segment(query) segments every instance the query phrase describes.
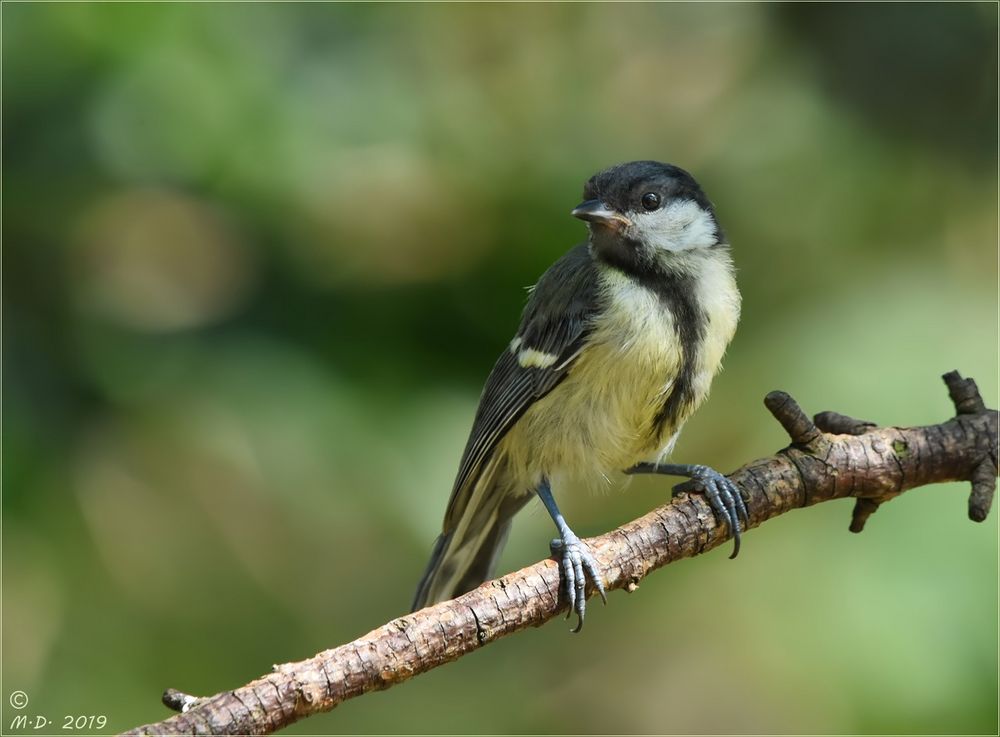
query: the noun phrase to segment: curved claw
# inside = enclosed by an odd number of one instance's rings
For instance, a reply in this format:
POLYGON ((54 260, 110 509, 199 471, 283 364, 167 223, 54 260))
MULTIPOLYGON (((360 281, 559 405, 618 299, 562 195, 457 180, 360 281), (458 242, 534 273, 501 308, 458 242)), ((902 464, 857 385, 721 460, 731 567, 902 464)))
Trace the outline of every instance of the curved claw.
POLYGON ((727 486, 732 494, 736 504, 737 510, 743 523, 744 529, 748 527, 750 522, 748 510, 738 487, 727 477, 722 477, 725 479, 727 486))
POLYGON ((563 583, 568 603, 567 619, 575 612, 578 617, 578 624, 571 632, 577 633, 582 629, 586 613, 586 585, 588 576, 605 605, 607 601, 605 589, 597 562, 585 545, 574 533, 566 531, 561 538, 551 540, 550 547, 553 556, 559 557, 563 583))
POLYGON ((640 463, 624 472, 628 474, 644 474, 646 473, 685 476, 690 479, 673 487, 673 493, 693 491, 705 495, 717 517, 729 525, 734 540, 734 550, 729 558, 735 558, 740 550, 742 532, 749 524, 749 513, 739 489, 729 478, 709 467, 701 465, 640 463))
POLYGON ((705 495, 717 517, 729 526, 733 536, 734 547, 730 560, 738 556, 741 546, 741 534, 744 528, 743 524, 749 524, 749 514, 738 488, 729 478, 707 466, 694 466, 692 470, 691 479, 674 487, 675 491, 700 490, 705 495))

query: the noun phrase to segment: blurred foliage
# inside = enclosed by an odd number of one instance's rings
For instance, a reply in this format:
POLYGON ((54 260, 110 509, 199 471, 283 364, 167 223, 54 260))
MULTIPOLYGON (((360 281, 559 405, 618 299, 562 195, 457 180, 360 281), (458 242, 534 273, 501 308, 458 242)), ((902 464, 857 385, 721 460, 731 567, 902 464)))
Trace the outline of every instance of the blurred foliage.
MULTIPOLYGON (((730 469, 786 442, 759 402, 770 388, 790 390, 810 412, 832 409, 895 425, 939 422, 953 412, 938 376, 953 367, 978 379, 990 406, 997 406, 997 6, 988 4, 342 5, 306 4, 7 4, 3 5, 3 725, 10 725, 9 691, 26 690, 32 712, 48 715, 106 713, 114 731, 166 716, 156 699, 165 686, 210 694, 359 635, 405 610, 438 527, 483 378, 515 327, 526 285, 585 232, 568 214, 591 172, 633 157, 673 161, 694 172, 718 206, 740 270, 745 316, 711 400, 689 426, 674 456, 730 469)), ((298 733, 441 732, 995 733, 997 729, 997 514, 981 527, 965 520, 965 484, 913 493, 883 508, 860 537, 847 535, 849 504, 832 504, 782 517, 750 536, 737 563, 719 552, 671 567, 591 613, 585 633, 571 638, 562 622, 515 636, 465 660, 296 726, 298 733)), ((565 512, 581 535, 602 532, 665 500, 669 481, 645 479, 605 498, 563 492, 565 512)), ((508 570, 545 556, 550 524, 536 508, 521 515, 502 565, 508 570)))

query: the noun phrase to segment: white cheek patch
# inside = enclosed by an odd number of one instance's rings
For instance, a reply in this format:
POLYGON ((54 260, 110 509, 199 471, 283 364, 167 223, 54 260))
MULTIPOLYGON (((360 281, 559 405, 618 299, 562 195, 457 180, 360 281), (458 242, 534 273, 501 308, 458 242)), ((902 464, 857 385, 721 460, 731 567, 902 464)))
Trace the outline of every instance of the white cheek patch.
POLYGON ((684 200, 671 203, 665 207, 652 212, 630 213, 633 224, 629 233, 633 238, 656 248, 672 251, 681 251, 711 246, 716 244, 716 223, 711 215, 692 200, 684 200))

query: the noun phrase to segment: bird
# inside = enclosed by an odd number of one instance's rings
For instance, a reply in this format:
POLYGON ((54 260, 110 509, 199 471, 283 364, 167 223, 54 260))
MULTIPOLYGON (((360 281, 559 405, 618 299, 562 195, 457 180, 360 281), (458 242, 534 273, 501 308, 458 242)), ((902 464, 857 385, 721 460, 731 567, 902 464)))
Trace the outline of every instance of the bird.
POLYGON ((712 205, 692 175, 676 165, 644 160, 610 166, 585 181, 583 200, 570 214, 586 223, 589 237, 554 262, 531 289, 518 328, 487 377, 436 543, 412 604, 412 611, 466 593, 493 576, 515 514, 533 498, 540 499, 559 532, 549 549, 560 565, 561 591, 568 605, 567 617, 576 612, 579 632, 585 619, 588 580, 606 604, 606 592, 600 566, 560 512, 553 493, 576 480, 607 479, 613 475, 646 473, 682 476, 691 480, 678 486, 704 494, 718 518, 728 525, 738 555, 742 525, 749 523, 748 510, 735 484, 708 465, 666 463, 685 422, 705 400, 738 324, 741 304, 730 247, 712 205))

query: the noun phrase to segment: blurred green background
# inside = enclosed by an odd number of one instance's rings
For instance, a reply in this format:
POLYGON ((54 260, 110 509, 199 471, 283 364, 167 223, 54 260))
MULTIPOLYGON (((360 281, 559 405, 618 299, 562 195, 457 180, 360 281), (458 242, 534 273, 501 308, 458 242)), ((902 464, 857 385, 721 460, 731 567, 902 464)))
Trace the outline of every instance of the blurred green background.
MULTIPOLYGON (((10 691, 27 691, 32 715, 106 714, 114 731, 168 716, 157 700, 166 686, 209 695, 360 635, 405 611, 436 534, 483 379, 514 331, 527 284, 586 232, 568 213, 592 172, 618 161, 653 157, 689 168, 716 203, 739 269, 745 316, 710 401, 688 426, 674 457, 730 470, 787 442, 760 402, 769 389, 789 390, 810 413, 829 408, 892 425, 935 423, 954 414, 939 374, 955 368, 978 379, 989 405, 997 407, 997 7, 991 4, 829 5, 142 5, 3 4, 3 726, 11 727, 10 691)), ((736 563, 723 550, 658 571, 635 594, 592 609, 583 635, 570 636, 563 621, 513 636, 459 662, 295 726, 293 732, 997 733, 997 513, 979 527, 966 520, 966 484, 916 491, 883 508, 860 537, 848 534, 849 502, 789 514, 750 534, 736 563)), ((623 494, 562 493, 564 511, 581 536, 601 533, 665 501, 671 480, 640 479, 623 494)), ((501 567, 517 568, 545 556, 552 526, 538 505, 520 515, 501 567)))

